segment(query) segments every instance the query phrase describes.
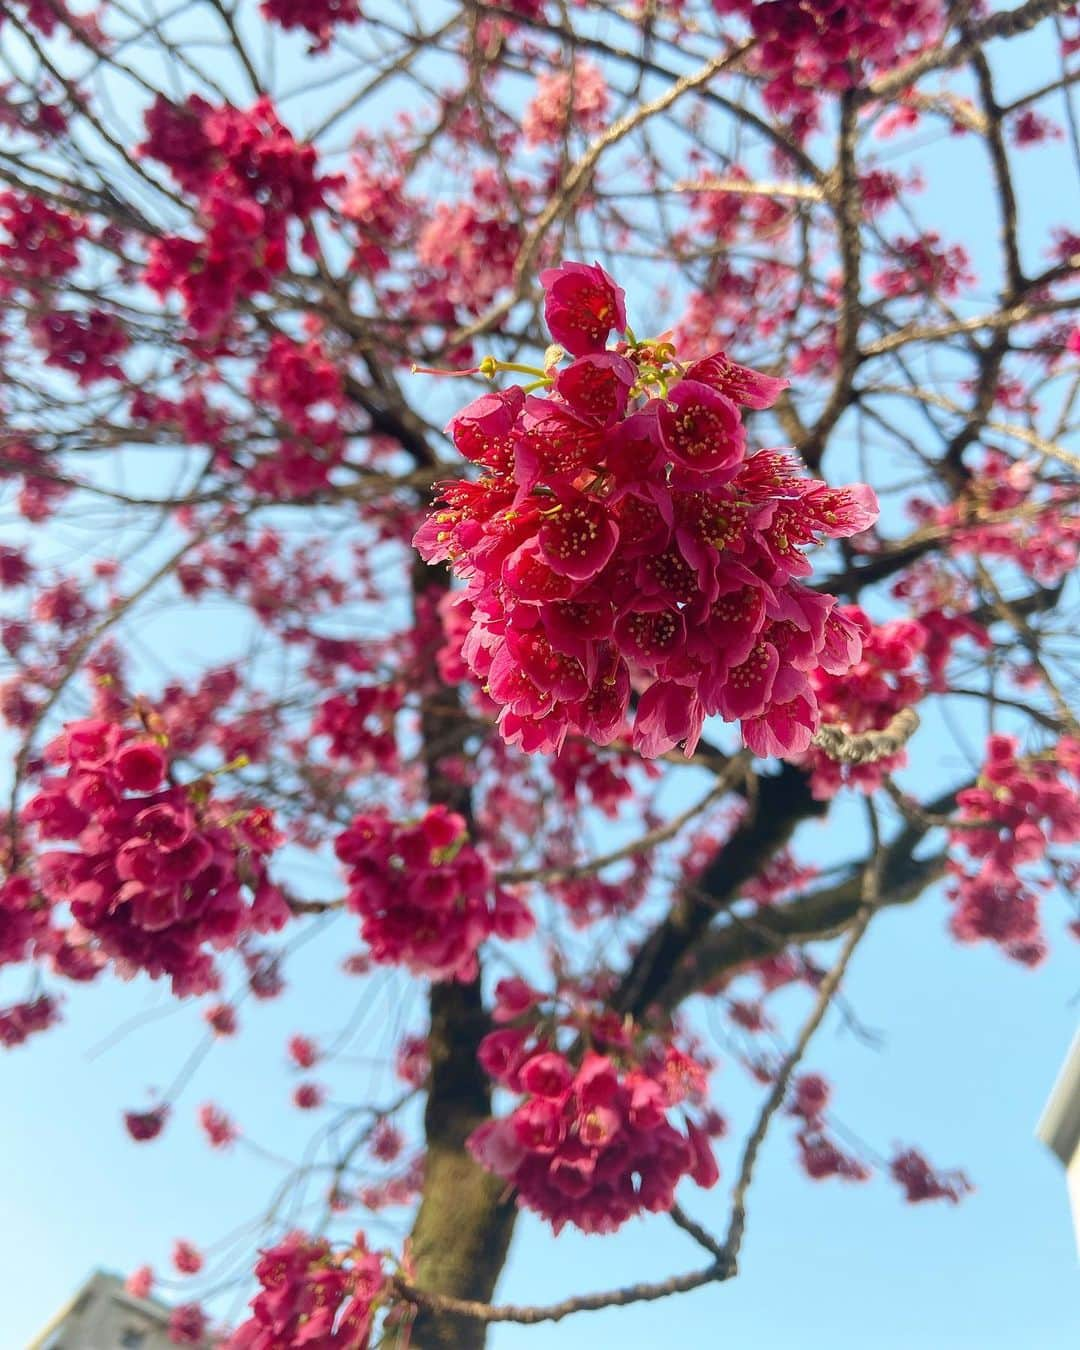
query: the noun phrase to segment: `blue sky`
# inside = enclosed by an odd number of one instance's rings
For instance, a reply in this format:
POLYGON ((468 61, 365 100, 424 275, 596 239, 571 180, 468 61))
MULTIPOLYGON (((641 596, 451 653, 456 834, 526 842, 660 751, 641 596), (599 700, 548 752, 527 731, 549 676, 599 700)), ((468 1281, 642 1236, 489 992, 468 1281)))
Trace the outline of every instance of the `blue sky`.
MULTIPOLYGON (((1051 919, 1052 959, 1035 974, 1011 965, 991 950, 957 948, 945 931, 947 905, 937 888, 909 908, 880 916, 855 961, 845 992, 863 1022, 884 1035, 880 1048, 866 1046, 832 1013, 806 1061, 837 1082, 836 1118, 883 1154, 895 1143, 919 1145, 937 1165, 964 1167, 978 1188, 961 1206, 905 1206, 891 1184, 810 1183, 795 1169, 791 1125, 779 1121, 763 1152, 751 1197, 741 1275, 730 1284, 650 1306, 587 1315, 550 1327, 495 1329, 492 1350, 572 1350, 617 1344, 621 1350, 650 1350, 659 1344, 790 1350, 1070 1350, 1080 1342, 1077 1268, 1062 1171, 1034 1136, 1034 1125, 1076 1025, 1080 978, 1075 947, 1051 919)), ((285 1038, 297 1029, 328 1039, 364 1005, 351 1057, 324 1077, 352 1100, 392 1086, 363 1060, 363 1045, 423 1021, 419 990, 391 975, 369 990, 335 973, 336 957, 356 944, 350 920, 342 920, 297 954, 283 1000, 240 1010, 246 1034, 217 1046, 183 1096, 165 1137, 153 1146, 133 1148, 120 1126, 120 1109, 142 1106, 173 1079, 201 1034, 197 1009, 171 1006, 164 992, 145 981, 108 981, 69 993, 64 1025, 26 1048, 0 1057, 0 1194, 0 1350, 19 1350, 95 1265, 124 1272, 147 1260, 164 1271, 174 1236, 208 1244, 258 1215, 281 1174, 273 1164, 245 1152, 210 1154, 193 1124, 197 1104, 211 1099, 236 1112, 249 1135, 282 1151, 301 1150, 310 1122, 288 1107, 289 1079, 282 1070, 285 1038), (131 1018, 145 1019, 103 1054, 92 1052, 131 1018)), ((696 1267, 698 1251, 661 1216, 631 1224, 613 1240, 550 1234, 527 1215, 520 1225, 499 1300, 539 1302, 696 1267)), ((926 215, 947 219, 978 259, 994 246, 983 180, 956 143, 947 142, 922 157, 939 170, 926 215)), ((1076 181, 1068 192, 1054 152, 1035 152, 1018 162, 1026 219, 1076 220, 1076 181)), ((719 1151, 724 1177, 711 1194, 688 1187, 680 1200, 705 1225, 722 1232, 739 1130, 719 1151)), ((716 1100, 743 1127, 757 1098, 730 1064, 716 1077, 716 1100)), ((806 853, 829 853, 832 838, 807 836, 806 853)), ((174 641, 188 641, 180 619, 162 619, 174 641)), ((365 1222, 377 1242, 384 1231, 365 1222)))
MULTIPOLYGON (((919 1144, 937 1164, 964 1166, 978 1189, 959 1206, 906 1206, 888 1182, 810 1184, 793 1167, 792 1127, 781 1120, 764 1150, 751 1198, 741 1275, 735 1282, 655 1305, 582 1316, 551 1327, 496 1329, 492 1350, 563 1350, 619 1344, 623 1350, 648 1350, 660 1341, 805 1350, 909 1350, 914 1345, 960 1350, 1072 1350, 1080 1331, 1076 1260, 1061 1169, 1032 1131, 1076 1023, 1076 949, 1060 940, 1049 963, 1035 974, 1011 966, 990 951, 958 949, 944 932, 945 902, 932 891, 910 910, 881 915, 854 964, 846 993, 864 1024, 885 1033, 883 1048, 869 1049, 831 1017, 806 1061, 836 1079, 836 1118, 881 1151, 894 1142, 919 1144)), ((277 1068, 290 1031, 328 1032, 340 1025, 357 987, 325 977, 325 953, 306 950, 291 993, 282 1002, 244 1011, 248 1033, 212 1054, 160 1142, 135 1149, 120 1128, 119 1107, 139 1104, 145 1087, 169 1080, 197 1038, 197 1018, 187 1008, 148 1024, 93 1061, 87 1052, 127 1017, 163 1002, 148 986, 100 986, 72 999, 66 1025, 2 1061, 4 1108, 0 1120, 5 1222, 0 1229, 0 1350, 18 1350, 95 1264, 125 1272, 146 1260, 164 1269, 173 1236, 210 1241, 263 1209, 278 1170, 246 1155, 212 1155, 198 1140, 193 1118, 197 1103, 212 1098, 236 1110, 253 1137, 298 1144, 302 1121, 285 1104, 289 1081, 277 1068)), ((499 1298, 540 1302, 697 1266, 694 1245, 658 1217, 631 1224, 616 1238, 551 1237, 530 1218, 522 1222, 499 1298)), ((713 1193, 686 1186, 681 1202, 702 1222, 721 1230, 737 1144, 729 1140, 719 1150, 724 1176, 713 1193)), ((738 1071, 728 1065, 717 1078, 717 1099, 743 1121, 750 1103, 738 1071)), ((379 1021, 396 1005, 389 992, 375 1004, 379 1021)))

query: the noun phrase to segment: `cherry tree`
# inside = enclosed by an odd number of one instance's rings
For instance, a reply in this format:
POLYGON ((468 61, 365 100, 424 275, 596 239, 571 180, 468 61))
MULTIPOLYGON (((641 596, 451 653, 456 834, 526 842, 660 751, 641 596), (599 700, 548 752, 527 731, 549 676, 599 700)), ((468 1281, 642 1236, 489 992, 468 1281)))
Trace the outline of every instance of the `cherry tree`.
MULTIPOLYGON (((294 1110, 325 1117, 282 1190, 321 1172, 319 1206, 296 1228, 272 1204, 242 1253, 248 1312, 226 1327, 210 1297, 221 1281, 194 1240, 178 1239, 172 1262, 192 1290, 172 1315, 173 1340, 233 1347, 480 1347, 494 1322, 529 1324, 673 1295, 736 1277, 762 1141, 784 1129, 807 1176, 860 1182, 879 1170, 907 1202, 961 1202, 970 1181, 915 1141, 879 1159, 836 1129, 833 1084, 805 1058, 875 917, 928 893, 950 938, 1032 968, 1080 929, 1066 902, 1078 872, 1080 760, 1073 597, 1080 532, 1076 399, 1080 384, 1080 234, 1025 204, 1028 161, 1078 170, 1076 6, 1028 0, 1009 10, 964 0, 626 0, 307 0, 102 1, 12 0, 0 16, 0 466, 8 507, 0 563, 3 716, 12 753, 0 892, 0 1044, 19 1048, 62 1019, 72 985, 139 975, 200 1006, 212 1041, 237 1035, 288 985, 293 950, 318 925, 362 991, 390 966, 425 997, 424 1018, 383 1038, 395 1090, 331 1104, 318 1074, 337 1051, 296 1028, 294 1110), (548 1305, 500 1305, 494 1291, 522 1208, 561 1228, 608 1235, 631 1221, 678 1225, 702 1250, 698 1267, 548 1305), (693 1217, 696 1189, 719 1183, 715 1141, 728 1134, 728 1226, 714 1233, 693 1217), (759 1086, 757 1111, 734 1119, 710 1075, 722 1059, 759 1086), (949 163, 964 163, 983 196, 963 210, 947 204, 949 163), (978 744, 965 776, 942 744, 978 744)), ((188 1110, 220 1151, 245 1137, 222 1104, 196 1101, 187 1073, 171 1093, 123 1114, 131 1140, 146 1146, 188 1110)))

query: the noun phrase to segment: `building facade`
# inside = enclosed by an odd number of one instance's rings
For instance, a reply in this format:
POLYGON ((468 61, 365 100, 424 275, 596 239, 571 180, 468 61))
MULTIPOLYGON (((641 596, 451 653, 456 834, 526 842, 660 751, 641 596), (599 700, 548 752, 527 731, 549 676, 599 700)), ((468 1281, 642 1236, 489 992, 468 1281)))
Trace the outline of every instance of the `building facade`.
POLYGON ((1064 1166, 1078 1248, 1080 1253, 1080 1032, 1078 1032, 1056 1082, 1037 1128, 1038 1137, 1054 1152, 1064 1166))
POLYGON ((168 1335, 169 1308, 155 1300, 135 1297, 128 1292, 119 1276, 97 1271, 42 1332, 28 1344, 25 1350, 176 1350, 168 1335))

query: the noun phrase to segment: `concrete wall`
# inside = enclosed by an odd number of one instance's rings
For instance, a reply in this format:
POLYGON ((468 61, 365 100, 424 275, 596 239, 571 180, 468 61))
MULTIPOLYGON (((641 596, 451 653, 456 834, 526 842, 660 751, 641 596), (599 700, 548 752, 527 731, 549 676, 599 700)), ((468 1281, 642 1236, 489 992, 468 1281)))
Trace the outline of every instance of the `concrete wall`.
POLYGON ((154 1301, 136 1298, 127 1293, 118 1277, 98 1272, 93 1276, 76 1296, 30 1344, 25 1350, 175 1350, 167 1335, 169 1310, 154 1301))

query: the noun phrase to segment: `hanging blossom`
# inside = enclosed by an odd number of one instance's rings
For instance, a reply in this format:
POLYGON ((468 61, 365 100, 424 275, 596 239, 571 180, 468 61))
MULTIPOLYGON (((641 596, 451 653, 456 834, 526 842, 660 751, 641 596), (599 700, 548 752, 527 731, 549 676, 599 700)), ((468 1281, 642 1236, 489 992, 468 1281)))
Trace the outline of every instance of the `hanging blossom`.
POLYGON ((376 962, 404 965, 417 974, 437 979, 472 980, 477 974, 476 949, 492 935, 511 940, 528 936, 533 928, 533 917, 519 897, 496 885, 488 862, 469 842, 464 818, 442 806, 433 806, 418 822, 397 824, 383 811, 361 813, 335 843, 336 856, 348 867, 347 907, 362 918, 361 932, 376 962))
POLYGON ((857 1182, 867 1181, 871 1175, 869 1167, 860 1159, 842 1149, 828 1132, 825 1113, 831 1094, 829 1084, 817 1074, 804 1074, 794 1079, 786 1111, 801 1122, 796 1137, 800 1166, 811 1180, 819 1181, 834 1178, 857 1182))
MULTIPOLYGON (((928 611, 918 618, 894 620, 876 626, 855 606, 842 609, 865 629, 861 658, 842 676, 819 670, 812 673, 812 684, 823 718, 853 733, 884 730, 892 718, 903 709, 916 706, 929 692, 947 690, 946 669, 955 643, 966 638, 985 648, 991 644, 985 629, 968 616, 947 614, 938 609, 928 611)), ((812 793, 817 800, 829 800, 846 784, 869 794, 878 789, 887 777, 908 763, 904 747, 869 764, 844 764, 813 747, 802 762, 810 769, 812 793)))
POLYGON ((262 1289, 251 1302, 251 1316, 222 1344, 222 1350, 279 1350, 283 1347, 311 1346, 327 1350, 365 1350, 370 1345, 376 1306, 389 1295, 380 1255, 368 1251, 363 1235, 357 1234, 353 1248, 344 1253, 334 1253, 328 1242, 294 1232, 263 1253, 253 1272, 262 1289))
POLYGON ((97 718, 70 723, 43 752, 47 771, 38 793, 22 808, 21 823, 42 839, 70 841, 72 848, 41 851, 34 860, 33 888, 46 908, 68 904, 73 923, 36 942, 37 954, 49 956, 62 975, 90 979, 109 959, 123 972, 143 971, 155 979, 167 974, 178 996, 209 992, 217 987, 218 975, 211 951, 237 946, 247 934, 280 929, 290 914, 285 901, 267 876, 267 859, 280 840, 268 811, 213 797, 213 780, 206 776, 184 786, 174 782, 165 739, 97 718))
POLYGON ((310 54, 326 52, 338 25, 354 25, 363 17, 357 0, 262 0, 260 8, 265 17, 287 30, 304 29, 314 40, 309 49, 310 54))
POLYGON ((198 1109, 197 1120, 210 1147, 217 1149, 226 1149, 240 1137, 240 1130, 232 1119, 223 1111, 211 1103, 206 1103, 198 1109))
POLYGON ((213 105, 195 94, 178 106, 159 95, 144 116, 148 137, 138 149, 139 155, 166 165, 182 189, 198 197, 198 238, 166 234, 152 243, 142 280, 162 298, 174 290, 180 292, 191 329, 201 338, 219 334, 241 299, 266 291, 288 266, 290 226, 300 226, 303 247, 312 247, 311 215, 325 204, 325 191, 340 181, 318 176, 316 148, 296 141, 278 117, 271 99, 262 96, 249 110, 213 105))
POLYGON ((175 1344, 199 1346, 203 1345, 210 1326, 209 1320, 199 1304, 189 1303, 172 1308, 167 1331, 170 1341, 175 1344))
POLYGON ((506 1179, 516 1190, 517 1204, 543 1215, 557 1232, 569 1222, 586 1233, 609 1233, 643 1211, 665 1212, 674 1204, 675 1188, 685 1175, 708 1188, 719 1178, 708 1137, 709 1118, 704 1111, 708 1064, 658 1037, 647 1037, 611 1013, 592 1017, 580 1010, 542 1007, 543 997, 519 979, 501 981, 496 990, 495 1022, 510 1023, 484 1037, 477 1056, 492 1080, 522 1098, 510 1115, 483 1123, 468 1139, 469 1151, 484 1168, 506 1179), (594 1049, 564 1053, 556 1048, 558 1032, 574 1037, 586 1030, 594 1049), (673 1123, 670 1112, 682 1108, 685 1134, 673 1123), (700 1123, 688 1109, 700 1109, 700 1123))
POLYGON ((580 134, 592 135, 604 129, 610 101, 602 70, 586 59, 576 59, 573 71, 546 73, 538 76, 535 96, 525 109, 522 126, 526 144, 532 147, 545 143, 558 144, 566 134, 568 125, 580 134))
POLYGON ((920 526, 948 528, 950 555, 955 558, 971 555, 985 562, 997 558, 1047 586, 1057 586, 1080 563, 1080 521, 1076 513, 1074 489, 1066 482, 1042 484, 1029 460, 1014 460, 998 450, 988 450, 976 461, 964 493, 955 500, 944 505, 922 500, 911 501, 908 509, 920 526))
MULTIPOLYGON (((863 484, 837 489, 801 475, 798 459, 771 449, 748 455, 739 407, 766 408, 787 383, 734 364, 721 352, 684 366, 666 341, 638 342, 627 329, 623 292, 599 265, 569 263, 541 274, 548 327, 557 344, 546 371, 533 371, 543 396, 517 386, 481 396, 453 418, 447 429, 459 451, 481 469, 479 479, 451 481, 413 541, 426 562, 448 562, 467 585, 456 608, 468 623, 460 655, 496 705, 502 736, 529 752, 557 753, 571 731, 603 745, 622 735, 633 689, 637 694, 633 746, 650 758, 682 742, 691 755, 707 715, 741 722, 745 743, 758 755, 804 753, 821 721, 810 677, 817 669, 843 675, 861 655, 861 628, 828 597, 800 584, 813 571, 804 551, 825 539, 857 535, 876 520, 876 498, 863 484), (612 329, 628 335, 609 350, 605 344, 612 329)), ((488 360, 480 370, 524 369, 488 360)))
POLYGON ((898 1150, 890 1161, 889 1166, 890 1175, 902 1188, 907 1202, 913 1204, 936 1200, 945 1200, 955 1205, 975 1188, 963 1172, 957 1170, 937 1171, 920 1152, 912 1148, 898 1150))
POLYGON ((773 111, 806 112, 814 110, 822 93, 846 90, 873 73, 891 69, 940 38, 945 13, 939 0, 866 0, 856 5, 837 0, 712 0, 713 7, 719 14, 738 14, 748 21, 757 44, 747 60, 767 78, 762 87, 762 96, 773 111))
POLYGON ((994 734, 987 742, 987 760, 978 784, 957 794, 961 827, 950 831, 949 898, 955 905, 950 924, 953 935, 966 944, 986 939, 1000 946, 1007 956, 1027 966, 1037 966, 1047 954, 1039 917, 1039 894, 1050 886, 1049 878, 1031 875, 1031 868, 1045 861, 1050 844, 1076 844, 1080 839, 1080 741, 1066 736, 1046 755, 1021 756, 1016 737, 994 734))
POLYGON ((23 1044, 30 1036, 48 1029, 58 1021, 60 1014, 55 1000, 47 995, 41 995, 36 998, 0 1008, 0 1047, 9 1048, 23 1044))

